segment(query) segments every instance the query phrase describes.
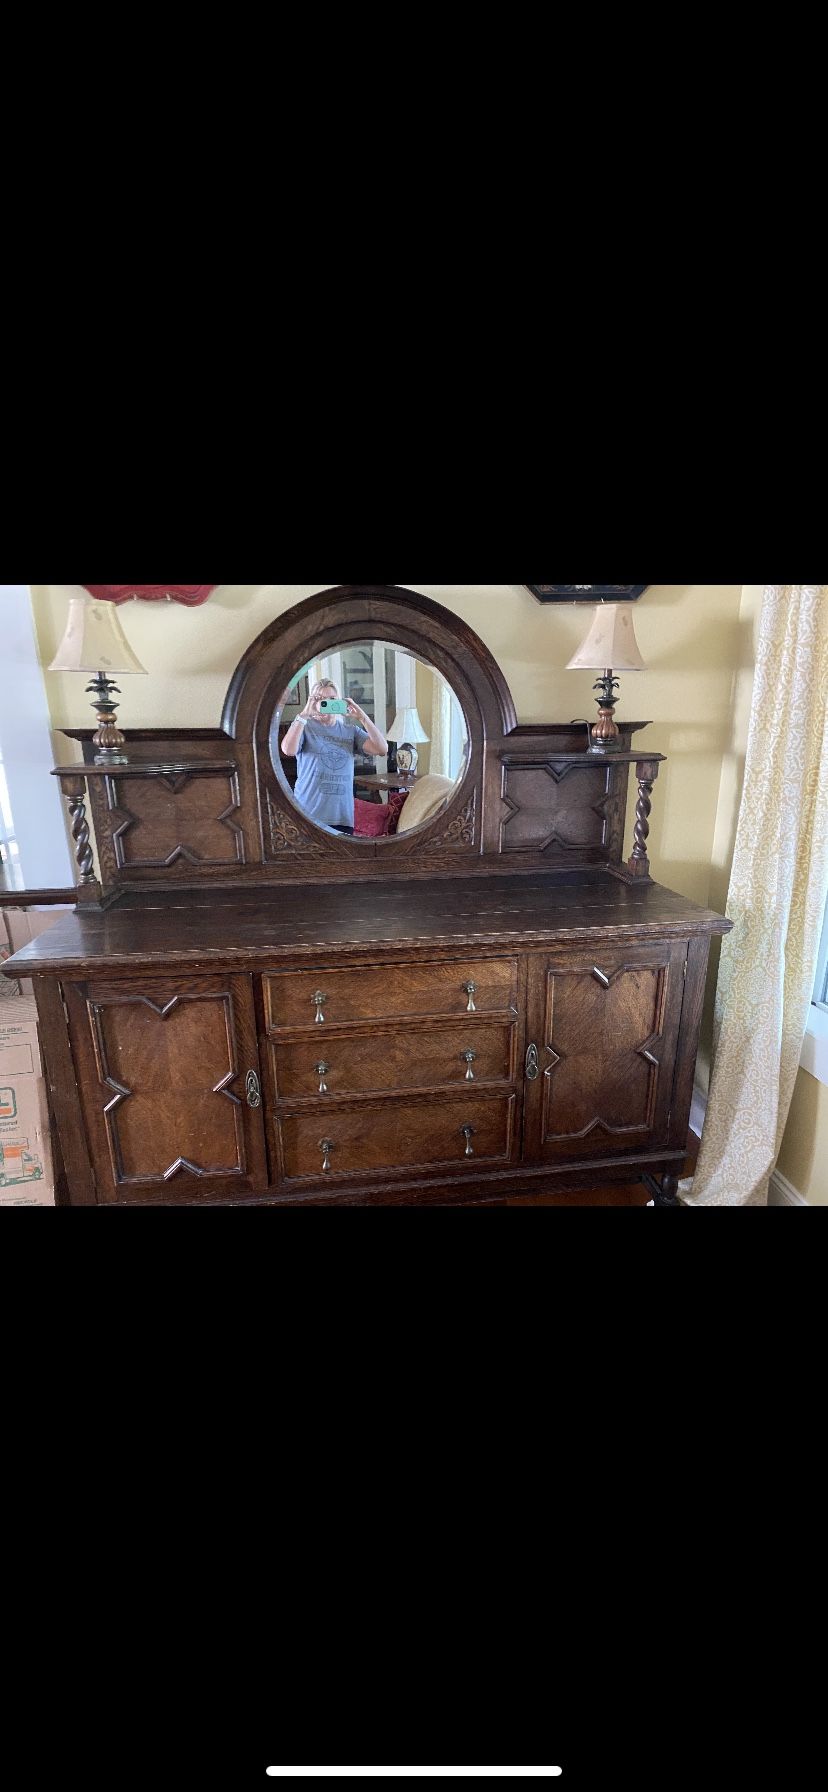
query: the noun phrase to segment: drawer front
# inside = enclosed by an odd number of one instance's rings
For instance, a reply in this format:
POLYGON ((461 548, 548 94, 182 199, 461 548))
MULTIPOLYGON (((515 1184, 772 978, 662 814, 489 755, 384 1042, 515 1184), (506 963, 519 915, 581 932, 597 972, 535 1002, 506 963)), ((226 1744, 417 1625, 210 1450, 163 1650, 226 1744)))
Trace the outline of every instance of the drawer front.
POLYGON ((477 1166, 509 1163, 513 1152, 515 1101, 514 1094, 470 1096, 455 1098, 387 1099, 381 1103, 339 1104, 281 1116, 279 1121, 285 1176, 288 1180, 311 1179, 322 1182, 398 1170, 417 1170, 438 1166, 472 1174, 477 1166))
POLYGON ((317 1035, 270 1043, 277 1099, 332 1096, 392 1089, 407 1090, 454 1084, 464 1086, 482 1082, 510 1082, 514 1079, 517 1039, 516 1024, 476 1023, 472 1017, 459 1026, 448 1020, 436 1028, 416 1026, 384 1035, 340 1032, 323 1042, 317 1035))
POLYGON ((361 968, 275 973, 263 977, 268 1031, 314 1026, 319 1028, 342 1023, 409 1016, 451 1015, 460 1018, 465 1014, 502 1012, 517 1008, 518 962, 515 958, 372 966, 361 968))

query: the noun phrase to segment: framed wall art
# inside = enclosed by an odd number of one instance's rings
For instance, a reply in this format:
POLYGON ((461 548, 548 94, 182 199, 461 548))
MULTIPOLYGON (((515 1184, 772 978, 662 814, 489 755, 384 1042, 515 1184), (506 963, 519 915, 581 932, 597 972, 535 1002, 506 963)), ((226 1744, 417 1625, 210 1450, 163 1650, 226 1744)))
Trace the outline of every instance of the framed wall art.
POLYGON ((528 587, 541 602, 594 602, 602 600, 633 601, 637 599, 649 588, 645 585, 529 585, 528 587))

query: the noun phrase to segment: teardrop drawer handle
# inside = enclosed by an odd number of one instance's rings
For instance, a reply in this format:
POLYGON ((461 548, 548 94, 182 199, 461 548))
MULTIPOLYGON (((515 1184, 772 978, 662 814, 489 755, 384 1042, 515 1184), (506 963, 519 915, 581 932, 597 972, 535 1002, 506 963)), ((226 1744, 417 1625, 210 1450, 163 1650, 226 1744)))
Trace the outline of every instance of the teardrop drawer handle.
POLYGON ((322 1168, 323 1172, 328 1172, 331 1168, 331 1154, 335 1148, 334 1142, 327 1140, 320 1141, 319 1147, 323 1154, 323 1159, 322 1168))
POLYGON ((477 985, 473 980, 463 985, 463 990, 469 997, 467 1013, 476 1013, 476 1008, 474 998, 477 992, 477 985))
POLYGON ((328 1063, 321 1061, 315 1067, 315 1072, 320 1079, 319 1093, 323 1094, 328 1092, 328 1088, 324 1079, 329 1074, 331 1067, 328 1063))
POLYGON ((325 1020, 323 1009, 327 1002, 328 998, 324 993, 317 991, 312 998, 317 1010, 315 1018, 317 1024, 324 1024, 325 1020))
POLYGON ((476 1129, 470 1126, 464 1126, 462 1129, 462 1134, 466 1141, 466 1147, 465 1154, 466 1158, 470 1158, 474 1157, 474 1150, 471 1142, 476 1133, 476 1129))
POLYGON ((474 1081, 475 1077, 473 1067, 477 1057, 477 1053, 471 1050, 469 1050, 461 1054, 461 1059, 467 1064, 466 1081, 474 1081))

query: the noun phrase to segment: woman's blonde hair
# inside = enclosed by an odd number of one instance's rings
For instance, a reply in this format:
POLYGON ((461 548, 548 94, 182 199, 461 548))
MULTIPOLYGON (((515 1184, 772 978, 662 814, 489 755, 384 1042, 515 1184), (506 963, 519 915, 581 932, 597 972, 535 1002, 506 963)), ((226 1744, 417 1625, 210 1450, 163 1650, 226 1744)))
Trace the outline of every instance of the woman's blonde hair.
POLYGON ((336 694, 338 700, 339 694, 338 688, 333 680, 329 679, 322 679, 315 684, 310 693, 311 700, 317 697, 318 694, 326 689, 333 690, 336 694))

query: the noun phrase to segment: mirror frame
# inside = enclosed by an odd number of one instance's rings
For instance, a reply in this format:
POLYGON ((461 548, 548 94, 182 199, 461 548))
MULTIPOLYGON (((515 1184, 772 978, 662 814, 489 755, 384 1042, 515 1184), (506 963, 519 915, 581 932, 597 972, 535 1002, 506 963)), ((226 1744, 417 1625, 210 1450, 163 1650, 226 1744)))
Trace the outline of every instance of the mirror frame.
POLYGON ((263 864, 283 867, 288 859, 306 860, 314 875, 323 869, 352 879, 357 869, 404 875, 412 857, 435 871, 458 867, 458 861, 481 856, 489 742, 510 735, 518 725, 514 704, 504 677, 485 644, 459 617, 416 592, 390 585, 350 585, 331 588, 299 604, 272 623, 251 646, 236 671, 227 696, 222 727, 240 745, 250 742, 254 760, 263 864), (350 642, 368 637, 388 641, 437 669, 449 682, 465 714, 469 743, 466 773, 447 805, 435 818, 408 833, 368 840, 328 835, 305 816, 292 794, 281 766, 278 774, 269 753, 272 720, 298 667, 350 642))

